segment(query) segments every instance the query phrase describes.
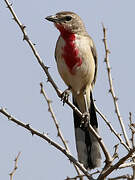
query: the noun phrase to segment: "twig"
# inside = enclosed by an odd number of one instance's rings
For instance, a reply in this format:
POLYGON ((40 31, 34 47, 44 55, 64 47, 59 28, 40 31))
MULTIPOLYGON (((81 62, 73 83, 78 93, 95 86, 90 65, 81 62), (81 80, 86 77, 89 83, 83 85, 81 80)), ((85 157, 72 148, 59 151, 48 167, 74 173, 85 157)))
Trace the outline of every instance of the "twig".
POLYGON ((134 128, 132 118, 132 114, 133 113, 129 112, 129 117, 130 125, 129 125, 131 132, 131 138, 132 148, 134 148, 135 147, 134 140, 135 129, 134 128))
MULTIPOLYGON (((134 126, 132 119, 132 114, 133 113, 129 112, 129 117, 130 125, 129 125, 131 132, 131 140, 132 148, 134 148, 135 147, 134 140, 135 131, 134 126)), ((135 166, 132 167, 133 173, 133 179, 135 179, 135 166)), ((134 164, 135 162, 135 157, 132 157, 132 160, 134 164)))
POLYGON ((119 169, 121 169, 129 167, 135 167, 135 162, 128 162, 130 163, 125 163, 119 166, 119 169))
POLYGON ((120 157, 118 155, 117 151, 118 153, 118 148, 119 144, 116 144, 114 147, 114 149, 113 160, 120 157))
MULTIPOLYGON (((48 80, 52 85, 57 93, 57 94, 61 99, 62 93, 61 91, 60 91, 55 83, 52 78, 49 72, 48 71, 48 67, 44 65, 44 64, 35 48, 35 47, 31 41, 30 40, 27 34, 25 28, 27 27, 22 24, 21 23, 17 17, 11 6, 13 6, 9 4, 8 0, 3 0, 6 2, 7 6, 8 7, 10 11, 13 16, 13 18, 20 28, 23 34, 23 40, 24 40, 28 43, 34 54, 38 62, 44 71, 48 79, 48 80)), ((103 143, 103 141, 96 131, 94 129, 91 125, 89 128, 89 129, 95 136, 99 142, 100 145, 103 151, 106 158, 106 162, 111 162, 111 157, 108 151, 103 143)), ((77 107, 73 105, 70 101, 66 100, 65 101, 73 110, 74 111, 82 118, 83 121, 84 119, 82 114, 77 107)))
POLYGON ((132 180, 130 175, 126 174, 128 175, 124 175, 113 178, 108 178, 108 180, 116 180, 123 179, 132 180))
MULTIPOLYGON (((82 176, 76 176, 72 178, 68 177, 64 180, 76 180, 82 177, 85 177, 85 175, 80 175, 82 176)), ((101 172, 98 170, 96 171, 92 173, 91 172, 91 176, 96 174, 101 172)), ((93 180, 94 180, 94 179, 93 178, 93 180)))
POLYGON ((58 122, 54 113, 51 105, 51 101, 47 96, 43 87, 43 83, 40 83, 41 90, 40 91, 41 93, 44 97, 48 105, 48 111, 49 111, 51 115, 55 125, 58 133, 57 132, 58 138, 59 136, 62 141, 64 145, 66 150, 69 151, 69 148, 65 139, 64 138, 59 126, 58 122))
POLYGON ((119 140, 122 145, 129 151, 130 149, 128 146, 123 140, 120 135, 121 134, 118 134, 111 124, 106 118, 100 110, 95 106, 97 112, 102 118, 108 126, 110 128, 111 132, 113 132, 115 135, 119 140))
POLYGON ((31 132, 32 135, 38 135, 36 136, 40 137, 46 141, 60 151, 68 157, 68 159, 76 165, 88 178, 89 179, 91 180, 91 176, 88 172, 83 166, 83 165, 78 162, 70 153, 61 146, 51 139, 45 134, 43 134, 32 128, 31 128, 29 124, 25 124, 22 122, 18 120, 9 114, 6 110, 1 108, 0 110, 0 114, 1 113, 6 116, 9 120, 26 129, 31 132))
POLYGON ((125 128, 122 118, 120 114, 120 113, 117 101, 118 99, 115 94, 113 86, 111 74, 111 70, 109 61, 109 57, 108 57, 110 52, 107 45, 106 33, 106 29, 103 24, 103 37, 104 35, 103 39, 105 50, 105 60, 108 76, 109 84, 110 88, 109 93, 110 91, 113 99, 113 100, 115 108, 115 111, 117 115, 122 131, 127 145, 130 147, 128 148, 132 148, 130 146, 130 144, 125 128))
POLYGON ((85 175, 78 175, 80 176, 71 177, 73 178, 68 177, 64 180, 75 180, 85 177, 85 175))
POLYGON ((21 153, 22 152, 19 152, 14 161, 15 163, 14 162, 14 167, 12 171, 9 175, 10 175, 10 180, 13 180, 13 177, 18 167, 17 164, 19 157, 21 153))
POLYGON ((123 164, 128 158, 132 156, 135 151, 135 148, 134 148, 130 150, 127 155, 122 158, 115 164, 111 167, 106 170, 106 171, 99 175, 98 179, 96 180, 102 180, 114 171, 114 170, 119 168, 119 166, 123 164))
MULTIPOLYGON (((60 137, 61 140, 64 145, 66 150, 70 153, 70 151, 67 143, 65 139, 64 138, 63 134, 62 133, 59 125, 53 110, 51 104, 52 101, 48 98, 46 93, 45 92, 44 88, 43 87, 43 83, 40 83, 41 90, 40 91, 41 93, 44 97, 48 105, 48 111, 49 111, 51 115, 57 130, 57 134, 59 138, 60 137)), ((77 172, 80 177, 80 180, 82 180, 82 176, 77 166, 73 164, 77 172)))

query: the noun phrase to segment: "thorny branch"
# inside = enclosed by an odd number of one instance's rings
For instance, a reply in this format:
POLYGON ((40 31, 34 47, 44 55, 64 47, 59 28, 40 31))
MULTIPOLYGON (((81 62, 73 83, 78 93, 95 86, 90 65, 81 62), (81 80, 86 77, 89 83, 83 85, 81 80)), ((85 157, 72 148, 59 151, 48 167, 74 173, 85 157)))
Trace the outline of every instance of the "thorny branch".
POLYGON ((113 178, 108 178, 108 180, 118 180, 122 179, 133 180, 130 175, 126 174, 128 175, 124 175, 113 178))
MULTIPOLYGON (((38 62, 44 71, 48 79, 48 80, 52 85, 57 93, 57 94, 61 99, 62 94, 53 80, 48 70, 48 67, 44 65, 44 64, 35 48, 33 44, 30 40, 27 34, 25 28, 26 30, 26 26, 25 26, 20 22, 12 8, 12 5, 9 4, 8 0, 3 0, 6 2, 7 6, 8 7, 10 11, 13 16, 13 18, 20 28, 23 34, 23 40, 24 40, 28 43, 34 54, 38 62)), ((104 143, 102 139, 99 135, 94 129, 91 125, 89 125, 89 129, 91 132, 97 139, 103 151, 106 158, 106 164, 110 165, 109 164, 113 161, 112 160, 111 156, 104 143)), ((72 104, 69 100, 64 101, 82 118, 83 121, 84 119, 84 118, 82 114, 77 107, 72 104)))
POLYGON ((95 105, 96 109, 97 113, 98 113, 108 126, 110 128, 111 132, 113 132, 115 135, 119 140, 122 145, 129 151, 130 149, 126 143, 124 142, 119 133, 116 132, 116 131, 111 124, 103 114, 95 105))
POLYGON ((119 169, 130 167, 135 167, 135 163, 133 162, 128 162, 130 163, 125 163, 120 165, 119 169))
POLYGON ((43 83, 40 83, 41 90, 40 91, 41 93, 44 97, 48 105, 48 111, 50 112, 55 125, 58 133, 57 136, 58 134, 58 138, 59 136, 62 141, 64 145, 66 150, 69 151, 69 148, 65 139, 64 138, 59 126, 58 122, 52 108, 51 104, 51 100, 48 98, 46 93, 45 92, 44 88, 43 87, 43 83))
POLYGON ((105 50, 105 61, 107 69, 109 84, 110 88, 109 92, 110 92, 113 98, 114 105, 115 107, 115 111, 117 115, 122 131, 125 139, 126 143, 130 149, 130 144, 125 128, 122 118, 120 114, 120 113, 117 101, 118 99, 115 94, 112 81, 111 73, 111 69, 109 61, 109 57, 108 57, 110 52, 107 45, 106 33, 106 29, 103 24, 103 35, 104 35, 103 39, 105 50))
MULTIPOLYGON (((85 175, 79 175, 81 176, 76 176, 71 178, 69 177, 68 177, 64 180, 75 180, 85 177, 85 175)), ((100 171, 98 170, 95 172, 91 173, 91 176, 95 174, 100 173, 100 171)))
POLYGON ((41 133, 36 130, 32 128, 31 128, 29 124, 25 124, 22 122, 18 120, 9 114, 6 110, 1 108, 0 110, 0 114, 1 113, 6 116, 9 120, 26 129, 31 132, 32 135, 37 135, 39 137, 43 139, 53 146, 59 150, 68 157, 68 159, 76 165, 88 178, 89 179, 91 180, 92 179, 90 174, 88 172, 83 166, 83 165, 78 162, 70 153, 61 146, 51 139, 45 134, 41 133))
POLYGON ((21 153, 20 151, 14 161, 15 163, 14 162, 14 167, 12 171, 9 175, 10 175, 10 180, 13 180, 13 177, 18 167, 17 168, 17 164, 19 157, 21 153))
MULTIPOLYGON (((40 83, 41 90, 40 91, 41 93, 44 97, 48 105, 48 111, 49 111, 51 115, 57 130, 57 134, 59 138, 60 137, 61 140, 64 145, 66 150, 70 153, 70 151, 67 143, 65 139, 64 138, 63 134, 62 133, 59 125, 55 115, 53 111, 53 109, 51 103, 52 101, 48 98, 46 93, 45 92, 44 88, 43 87, 43 83, 40 83)), ((77 166, 75 164, 74 166, 77 172, 79 177, 80 177, 80 180, 84 179, 82 178, 84 177, 81 177, 81 174, 77 166)))
POLYGON ((104 172, 102 173, 104 174, 100 174, 98 178, 98 180, 102 180, 110 174, 112 174, 110 173, 116 169, 118 169, 120 165, 124 163, 127 159, 131 157, 135 151, 135 148, 134 148, 130 150, 127 155, 122 158, 115 164, 109 168, 104 172))
MULTIPOLYGON (((130 141, 131 139, 132 148, 134 148, 135 146, 134 142, 135 144, 134 139, 135 132, 134 125, 132 119, 132 114, 133 113, 129 112, 129 120, 130 124, 129 127, 131 131, 131 137, 130 141)), ((133 179, 135 179, 135 166, 132 166, 133 175, 133 179)), ((132 157, 132 160, 134 164, 135 162, 135 157, 132 157)))
POLYGON ((129 112, 129 121, 130 123, 129 127, 131 131, 131 139, 130 139, 132 144, 132 148, 134 148, 135 146, 134 142, 135 144, 134 139, 135 131, 133 122, 132 121, 132 114, 133 113, 129 112))

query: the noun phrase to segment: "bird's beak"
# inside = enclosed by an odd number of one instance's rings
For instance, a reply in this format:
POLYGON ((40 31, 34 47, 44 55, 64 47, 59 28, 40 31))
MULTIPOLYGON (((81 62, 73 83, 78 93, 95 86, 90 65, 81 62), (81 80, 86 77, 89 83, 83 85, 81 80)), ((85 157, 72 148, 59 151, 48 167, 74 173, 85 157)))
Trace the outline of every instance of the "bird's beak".
POLYGON ((47 16, 45 19, 47 20, 55 23, 59 22, 59 19, 55 16, 57 15, 50 15, 52 16, 47 16))

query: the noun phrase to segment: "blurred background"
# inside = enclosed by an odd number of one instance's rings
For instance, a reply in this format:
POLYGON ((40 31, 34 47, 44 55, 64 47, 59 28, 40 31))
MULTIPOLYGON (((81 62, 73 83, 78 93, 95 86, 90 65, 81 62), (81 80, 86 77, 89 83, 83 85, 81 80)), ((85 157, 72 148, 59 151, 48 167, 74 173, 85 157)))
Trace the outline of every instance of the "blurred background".
MULTIPOLYGON (((107 29, 107 33, 108 45, 111 52, 109 57, 112 71, 113 83, 118 101, 121 114, 126 127, 127 132, 130 139, 131 135, 129 128, 129 112, 132 112, 132 117, 134 121, 134 97, 135 85, 134 81, 135 53, 135 38, 134 34, 135 30, 135 24, 134 19, 135 13, 134 9, 135 5, 135 0, 126 1, 128 0, 110 1, 104 0, 100 1, 96 0, 82 1, 45 0, 33 1, 31 0, 27 1, 11 0, 12 6, 21 22, 26 26, 26 30, 31 41, 36 44, 36 48, 44 62, 44 64, 50 67, 49 71, 60 89, 64 91, 66 88, 57 71, 54 55, 55 46, 59 33, 51 23, 47 22, 44 18, 49 15, 65 10, 76 12, 83 20, 88 32, 94 40, 98 54, 98 74, 96 84, 94 90, 94 97, 96 100, 96 104, 115 128, 117 132, 121 133, 121 131, 109 89, 108 79, 104 60, 105 54, 103 41, 102 22, 107 29)), ((68 142, 71 153, 76 157, 76 152, 74 134, 74 129, 72 111, 67 105, 63 107, 62 103, 51 86, 33 54, 27 43, 23 40, 23 36, 19 28, 12 18, 12 16, 3 0, 0 3, 0 46, 1 51, 0 56, 0 107, 7 108, 7 111, 20 120, 41 132, 48 133, 49 137, 62 145, 61 141, 57 136, 57 132, 50 114, 48 110, 47 104, 40 93, 40 82, 43 82, 45 90, 48 96, 52 101, 53 109, 65 138, 68 142)), ((32 137, 31 133, 9 121, 2 115, 0 115, 0 179, 9 179, 9 174, 13 168, 14 164, 14 160, 20 150, 22 152, 18 162, 18 167, 13 180, 34 180, 38 179, 43 180, 48 180, 53 179, 64 180, 67 176, 74 177, 76 173, 69 160, 60 152, 49 144, 38 137, 34 136, 32 137)), ((118 139, 112 134, 102 119, 98 115, 99 125, 99 132, 111 154, 114 152, 114 145, 119 143, 118 139)), ((110 177, 126 174, 132 171, 128 168, 123 170, 112 173, 110 177)), ((119 148, 119 158, 128 152, 120 145, 119 148)), ((103 156, 103 164, 104 162, 104 154, 103 156)))

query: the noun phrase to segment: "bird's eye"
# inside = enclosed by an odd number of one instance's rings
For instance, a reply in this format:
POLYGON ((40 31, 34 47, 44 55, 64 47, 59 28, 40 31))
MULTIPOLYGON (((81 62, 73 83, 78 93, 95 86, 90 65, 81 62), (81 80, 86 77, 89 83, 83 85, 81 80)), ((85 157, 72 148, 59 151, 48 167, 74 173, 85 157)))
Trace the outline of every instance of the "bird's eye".
POLYGON ((73 18, 70 16, 66 16, 65 19, 67 21, 69 21, 73 18))

